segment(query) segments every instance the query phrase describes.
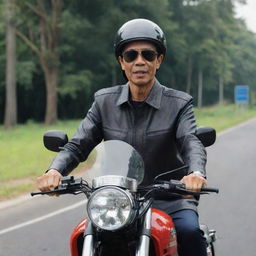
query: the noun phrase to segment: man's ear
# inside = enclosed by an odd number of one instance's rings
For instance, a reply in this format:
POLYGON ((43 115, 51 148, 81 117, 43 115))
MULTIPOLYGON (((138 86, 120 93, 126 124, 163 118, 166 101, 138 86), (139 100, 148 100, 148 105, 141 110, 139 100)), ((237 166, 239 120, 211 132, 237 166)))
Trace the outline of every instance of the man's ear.
POLYGON ((123 63, 123 59, 120 55, 118 58, 118 61, 122 69, 123 70, 124 70, 123 63))
POLYGON ((161 55, 157 57, 157 66, 156 66, 158 70, 160 67, 164 57, 162 53, 161 55))

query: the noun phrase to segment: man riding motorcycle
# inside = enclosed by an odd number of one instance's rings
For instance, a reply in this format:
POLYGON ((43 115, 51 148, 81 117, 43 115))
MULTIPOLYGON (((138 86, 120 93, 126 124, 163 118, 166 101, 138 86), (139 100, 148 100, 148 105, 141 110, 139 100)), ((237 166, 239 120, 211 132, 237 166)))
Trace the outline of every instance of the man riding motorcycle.
MULTIPOLYGON (((118 30, 115 43, 115 55, 128 81, 126 84, 103 89, 96 92, 94 102, 73 138, 67 143, 54 159, 47 172, 37 179, 38 187, 41 191, 52 189, 58 185, 61 177, 70 173, 81 161, 85 161, 93 148, 103 140, 122 140, 133 146, 141 155, 145 164, 145 174, 143 185, 151 184, 154 177, 161 174, 185 165, 188 168, 180 168, 175 172, 169 172, 168 179, 178 179, 185 183, 187 189, 199 191, 201 187, 207 185, 205 169, 206 159, 206 152, 199 139, 195 136, 196 124, 193 109, 193 100, 191 96, 183 92, 168 88, 160 84, 155 76, 157 71, 160 67, 166 53, 166 38, 160 27, 151 21, 144 19, 135 19, 127 22, 118 30)), ((165 211, 172 217, 175 224, 179 246, 179 256, 206 256, 206 242, 199 227, 197 210, 198 200, 193 197, 183 198, 179 197, 169 198, 159 196, 152 206, 165 211)))

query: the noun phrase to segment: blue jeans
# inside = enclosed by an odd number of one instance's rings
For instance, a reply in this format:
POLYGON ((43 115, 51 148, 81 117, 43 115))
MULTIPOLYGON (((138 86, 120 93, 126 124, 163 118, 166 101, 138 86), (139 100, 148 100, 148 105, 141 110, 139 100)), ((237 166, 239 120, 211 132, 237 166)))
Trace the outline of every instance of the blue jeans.
POLYGON ((173 220, 176 230, 177 234, 178 246, 178 250, 179 256, 207 256, 206 248, 207 246, 206 241, 203 235, 203 233, 200 229, 198 220, 198 216, 196 212, 192 210, 180 210, 180 211, 170 214, 173 220))

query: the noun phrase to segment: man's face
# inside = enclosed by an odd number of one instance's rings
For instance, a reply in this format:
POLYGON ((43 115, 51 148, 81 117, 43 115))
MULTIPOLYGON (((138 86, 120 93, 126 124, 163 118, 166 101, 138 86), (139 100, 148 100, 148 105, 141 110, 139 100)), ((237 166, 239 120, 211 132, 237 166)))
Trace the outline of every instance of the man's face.
POLYGON ((124 70, 128 80, 133 85, 142 87, 147 86, 151 86, 154 82, 156 71, 160 66, 163 59, 163 55, 158 56, 157 54, 156 47, 152 44, 148 42, 144 41, 137 41, 135 42, 128 43, 125 47, 123 51, 123 57, 119 56, 119 61, 123 70, 124 70), (151 61, 146 59, 143 55, 142 51, 146 51, 148 50, 153 51, 156 57, 151 61), (125 52, 126 53, 132 51, 136 51, 140 54, 133 53, 136 57, 133 61, 128 60, 128 62, 124 56, 125 52))

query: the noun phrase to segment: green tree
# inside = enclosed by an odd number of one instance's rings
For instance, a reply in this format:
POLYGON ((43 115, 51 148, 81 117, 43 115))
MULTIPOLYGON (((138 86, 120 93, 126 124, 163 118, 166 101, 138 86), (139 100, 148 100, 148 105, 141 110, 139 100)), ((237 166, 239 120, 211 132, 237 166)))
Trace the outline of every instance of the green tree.
MULTIPOLYGON (((224 83, 229 83, 232 79, 233 62, 231 58, 235 42, 234 38, 237 31, 236 20, 234 16, 234 1, 228 0, 193 0, 180 1, 176 0, 169 0, 170 4, 174 14, 173 18, 179 25, 180 34, 182 34, 184 41, 183 57, 178 59, 179 64, 178 69, 175 70, 175 74, 181 77, 181 81, 186 81, 186 91, 189 93, 198 91, 196 96, 199 108, 203 103, 203 91, 214 91, 218 92, 219 97, 219 102, 222 102, 224 97, 224 83), (198 83, 197 90, 191 85, 198 83), (194 75, 197 71, 197 76, 194 75)), ((211 93, 212 100, 214 94, 211 93)))
MULTIPOLYGON (((62 9, 63 1, 59 0, 45 1, 38 0, 33 2, 28 1, 20 2, 20 7, 23 12, 27 7, 36 17, 38 22, 37 26, 29 27, 27 29, 30 34, 26 34, 23 32, 25 29, 22 30, 18 29, 16 33, 31 49, 39 58, 39 62, 43 71, 45 80, 47 95, 47 99, 45 115, 45 124, 51 124, 57 121, 57 92, 59 68, 59 52, 58 52, 60 32, 60 18, 62 9)), ((27 21, 28 17, 32 17, 27 14, 27 16, 23 16, 25 21, 27 21)), ((31 22, 27 22, 25 23, 31 25, 31 22)))
MULTIPOLYGON (((200 105, 222 102, 226 98, 233 98, 233 84, 250 84, 255 87, 255 36, 246 29, 243 23, 237 20, 234 15, 234 0, 157 0, 153 1, 149 0, 142 1, 134 0, 107 0, 103 2, 99 0, 89 1, 77 0, 73 1, 61 0, 25 0, 16 2, 18 7, 16 17, 18 29, 17 33, 22 40, 17 40, 17 82, 19 98, 18 105, 19 121, 25 121, 29 119, 40 120, 45 113, 45 122, 53 122, 55 116, 62 118, 81 118, 90 106, 93 99, 93 93, 98 89, 125 82, 121 70, 114 56, 113 44, 116 32, 120 25, 133 18, 148 18, 160 25, 166 34, 168 46, 167 55, 157 75, 160 81, 164 84, 171 87, 186 91, 193 95, 200 105), (55 103, 51 116, 46 118, 45 103, 50 89, 45 90, 45 84, 50 80, 55 81, 53 87, 55 103), (57 14, 53 4, 60 4, 57 14), (58 115, 56 114, 58 101, 58 115)), ((0 76, 4 79, 0 79, 0 105, 4 106, 5 100, 3 95, 5 91, 4 82, 5 59, 3 18, 0 23, 0 47, 4 50, 0 52, 0 76)), ((0 8, 4 1, 0 0, 0 8)))
MULTIPOLYGON (((233 85, 249 85, 253 94, 255 95, 256 89, 256 76, 255 72, 256 54, 256 34, 251 32, 247 30, 245 24, 241 21, 237 21, 237 32, 235 36, 233 49, 232 62, 234 63, 233 72, 233 76, 232 83, 229 89, 231 95, 233 92, 233 85)), ((254 105, 256 100, 254 97, 253 102, 254 105)))

